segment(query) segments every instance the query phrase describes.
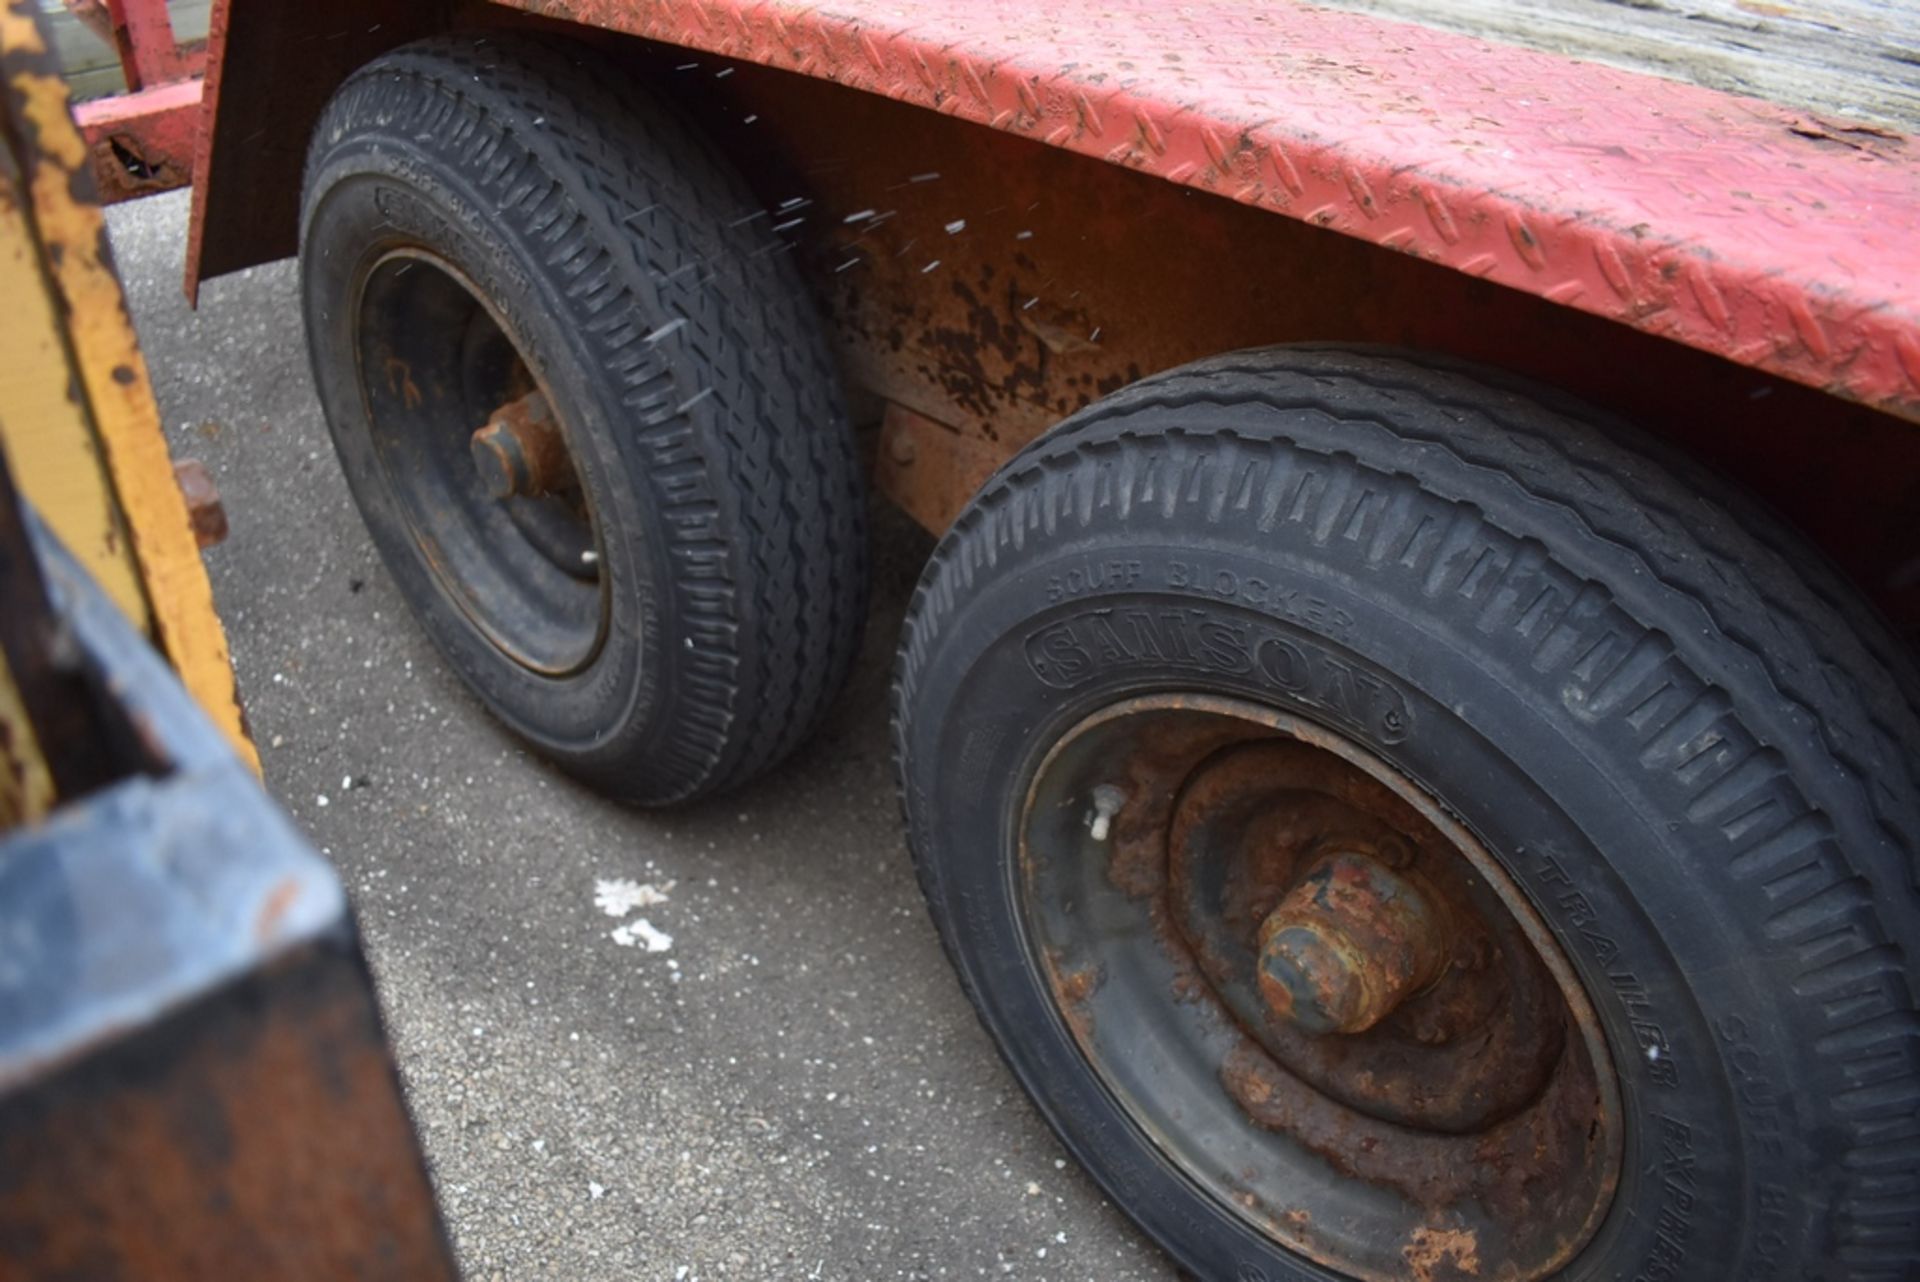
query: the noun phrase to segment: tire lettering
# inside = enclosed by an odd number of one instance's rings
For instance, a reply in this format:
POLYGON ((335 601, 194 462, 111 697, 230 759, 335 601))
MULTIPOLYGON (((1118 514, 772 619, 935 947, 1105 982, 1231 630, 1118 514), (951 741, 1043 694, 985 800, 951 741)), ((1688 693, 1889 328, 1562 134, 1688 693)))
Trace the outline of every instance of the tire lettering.
POLYGON ((1655 1115, 1661 1195, 1654 1221, 1654 1244, 1634 1274, 1634 1282, 1671 1282, 1691 1276, 1687 1263, 1687 1248, 1695 1205, 1695 1153, 1691 1126, 1682 1121, 1662 1115, 1655 1115))
POLYGON ((1110 591, 1130 588, 1138 582, 1143 572, 1142 562, 1136 560, 1110 560, 1103 562, 1087 562, 1050 577, 1046 586, 1049 602, 1058 602, 1093 591, 1110 591))
POLYGON ((1792 1132, 1783 1111, 1788 1103, 1768 1075, 1769 1055, 1751 1038, 1749 1026, 1738 1015, 1726 1015, 1717 1022, 1716 1030, 1723 1044, 1725 1059, 1731 1071, 1736 1101, 1758 1147, 1770 1157, 1785 1158, 1787 1149, 1786 1138, 1792 1132))
POLYGON ((1748 1276, 1775 1277, 1779 1275, 1782 1253, 1787 1245, 1786 1229, 1793 1200, 1783 1186, 1764 1184, 1757 1189, 1755 1224, 1750 1243, 1758 1268, 1748 1276))
POLYGON ((1285 637, 1258 625, 1222 620, 1192 608, 1091 610, 1051 624, 1025 637, 1024 652, 1030 672, 1046 685, 1066 690, 1111 669, 1149 665, 1163 669, 1254 678, 1273 692, 1307 705, 1381 743, 1398 743, 1409 735, 1411 716, 1405 696, 1390 680, 1324 651, 1305 638, 1285 637))
POLYGON ((1252 606, 1294 623, 1303 624, 1325 634, 1340 636, 1351 632, 1355 621, 1349 613, 1297 587, 1275 583, 1256 575, 1243 576, 1232 570, 1173 560, 1166 563, 1163 582, 1166 587, 1206 597, 1252 606))
POLYGON ((1304 691, 1307 685, 1307 659, 1298 647, 1281 638, 1270 638, 1261 645, 1258 653, 1261 670, 1272 683, 1281 688, 1296 693, 1304 691))
POLYGON ((1629 1015, 1628 1024, 1639 1050, 1644 1076, 1655 1085, 1671 1089, 1678 1085, 1678 1069, 1671 1044, 1663 1028, 1654 1016, 1652 1000, 1645 987, 1632 972, 1616 970, 1608 972, 1607 980, 1629 1015))
POLYGON ((1093 670, 1092 656, 1077 640, 1071 624, 1061 624, 1027 638, 1026 655, 1030 669, 1045 683, 1060 688, 1068 688, 1076 684, 1093 670))
POLYGON ((1236 675, 1245 674, 1253 665, 1243 630, 1212 620, 1204 620, 1198 626, 1199 635, 1214 668, 1236 675))
POLYGON ((1616 965, 1621 951, 1617 942, 1601 930, 1597 910, 1576 884, 1563 863, 1551 854, 1535 851, 1531 871, 1545 906, 1561 932, 1579 945, 1606 973, 1609 985, 1627 1013, 1630 1030, 1639 1049, 1637 1070, 1649 1083, 1670 1090, 1679 1085, 1681 1067, 1668 1036, 1658 1019, 1650 993, 1634 973, 1616 965))

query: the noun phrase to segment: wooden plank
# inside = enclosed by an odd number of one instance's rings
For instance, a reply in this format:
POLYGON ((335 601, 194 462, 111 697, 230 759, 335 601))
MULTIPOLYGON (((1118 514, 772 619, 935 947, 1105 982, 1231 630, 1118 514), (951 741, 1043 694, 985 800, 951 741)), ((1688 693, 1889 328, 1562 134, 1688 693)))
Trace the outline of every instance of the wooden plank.
POLYGON ((1920 134, 1920 3, 1908 0, 1528 0, 1325 0, 1324 7, 1387 17, 1768 100, 1841 123, 1861 121, 1909 134, 1920 134))

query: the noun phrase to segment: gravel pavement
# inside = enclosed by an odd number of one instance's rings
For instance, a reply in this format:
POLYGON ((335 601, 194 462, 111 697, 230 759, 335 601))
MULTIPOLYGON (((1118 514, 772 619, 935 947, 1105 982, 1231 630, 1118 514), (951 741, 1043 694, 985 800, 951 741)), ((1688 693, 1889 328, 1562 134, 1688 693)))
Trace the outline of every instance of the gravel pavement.
POLYGON ((904 603, 929 541, 894 513, 880 514, 876 598, 865 653, 827 728, 797 761, 738 796, 700 808, 653 816, 604 803, 521 750, 445 669, 397 596, 347 498, 308 378, 291 262, 210 283, 195 314, 179 291, 188 203, 180 193, 114 208, 108 219, 175 457, 201 457, 222 491, 233 533, 207 557, 269 787, 338 866, 359 914, 412 1107, 462 1265, 471 1280, 1032 1278, 1164 1282, 1175 1274, 1065 1157, 1001 1064, 953 979, 915 887, 894 800, 886 740, 886 672, 904 603), (595 903, 598 883, 623 879, 667 895, 616 920, 595 903), (664 952, 632 942, 637 917, 673 941, 664 952))

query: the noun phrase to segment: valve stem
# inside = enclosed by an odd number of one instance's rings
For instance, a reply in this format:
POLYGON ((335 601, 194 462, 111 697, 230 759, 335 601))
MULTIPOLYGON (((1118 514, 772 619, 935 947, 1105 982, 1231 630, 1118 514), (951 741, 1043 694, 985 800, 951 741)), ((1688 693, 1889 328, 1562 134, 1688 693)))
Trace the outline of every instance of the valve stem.
POLYGON ((1095 842, 1105 842, 1109 837, 1112 820, 1128 801, 1128 794, 1118 786, 1111 784, 1102 784, 1095 788, 1092 795, 1093 809, 1088 819, 1089 832, 1095 842))

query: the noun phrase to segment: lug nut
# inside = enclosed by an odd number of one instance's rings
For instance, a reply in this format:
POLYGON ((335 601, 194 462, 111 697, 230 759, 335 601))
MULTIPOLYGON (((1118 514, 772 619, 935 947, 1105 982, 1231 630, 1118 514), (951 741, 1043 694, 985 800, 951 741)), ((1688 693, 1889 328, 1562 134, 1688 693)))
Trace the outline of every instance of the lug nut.
POLYGON ((1416 885, 1368 854, 1342 850, 1320 861, 1260 926, 1259 986, 1273 1012, 1308 1034, 1359 1033, 1373 1026, 1438 976, 1446 959, 1434 910, 1416 885))

